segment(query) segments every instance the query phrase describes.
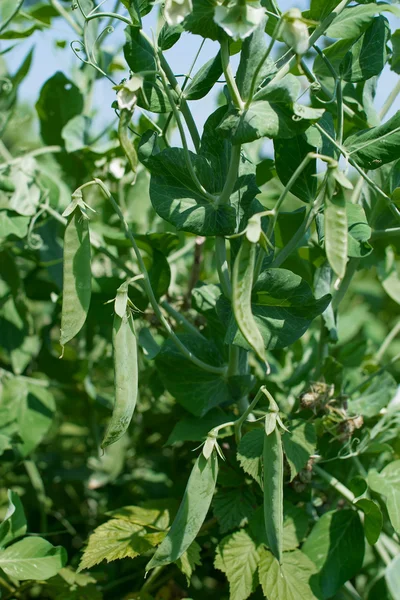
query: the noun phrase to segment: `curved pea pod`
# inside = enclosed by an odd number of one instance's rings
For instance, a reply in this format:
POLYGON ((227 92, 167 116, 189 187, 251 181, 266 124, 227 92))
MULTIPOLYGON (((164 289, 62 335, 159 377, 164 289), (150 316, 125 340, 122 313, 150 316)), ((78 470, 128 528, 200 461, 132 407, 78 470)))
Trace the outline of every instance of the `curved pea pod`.
POLYGON ((328 261, 332 269, 339 278, 343 280, 346 270, 348 247, 348 228, 346 208, 346 204, 343 192, 340 187, 338 192, 333 196, 326 195, 325 199, 324 222, 325 248, 328 261))
POLYGON ((251 301, 251 295, 253 284, 253 277, 255 264, 256 248, 256 244, 252 243, 244 236, 234 264, 232 276, 232 306, 235 318, 240 331, 248 343, 262 361, 266 363, 265 348, 263 339, 252 314, 251 301))
POLYGON ((213 496, 216 484, 218 472, 218 460, 215 451, 207 460, 201 452, 194 465, 180 506, 171 528, 146 567, 147 571, 155 567, 168 564, 177 560, 187 549, 196 537, 204 521, 210 506, 213 496))
POLYGON ((122 437, 126 431, 131 421, 136 404, 138 391, 137 341, 134 327, 132 314, 128 308, 122 318, 116 313, 114 316, 112 341, 113 341, 115 401, 113 412, 101 445, 104 448, 114 443, 122 437))
POLYGON ((283 452, 280 432, 276 426, 268 436, 267 432, 264 437, 263 453, 264 499, 264 518, 267 538, 269 547, 271 551, 281 564, 282 557, 283 531, 283 452))
POLYGON ((77 204, 68 214, 68 219, 64 236, 63 283, 63 291, 60 344, 63 346, 69 341, 80 331, 84 324, 88 313, 91 297, 91 250, 89 232, 89 220, 77 204))

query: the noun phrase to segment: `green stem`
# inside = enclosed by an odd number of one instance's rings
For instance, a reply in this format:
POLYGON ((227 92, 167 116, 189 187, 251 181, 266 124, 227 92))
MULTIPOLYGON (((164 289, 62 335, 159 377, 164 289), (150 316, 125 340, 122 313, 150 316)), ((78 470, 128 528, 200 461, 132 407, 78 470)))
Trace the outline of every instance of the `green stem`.
POLYGON ((232 288, 230 279, 228 263, 226 249, 226 245, 225 238, 221 236, 217 236, 215 240, 215 248, 217 269, 220 283, 222 290, 225 296, 229 299, 231 299, 232 293, 232 288))
POLYGON ((27 153, 20 157, 13 158, 13 159, 0 164, 0 170, 19 163, 22 160, 24 160, 29 157, 34 157, 46 154, 53 153, 59 153, 63 152, 63 148, 60 146, 46 146, 39 148, 35 149, 27 153))
POLYGON ((337 95, 336 93, 337 99, 337 139, 339 144, 341 145, 343 141, 344 118, 343 107, 343 101, 342 80, 338 77, 336 85, 337 95))
POLYGON ((380 118, 383 119, 389 111, 400 92, 400 80, 399 80, 389 95, 384 104, 380 112, 380 118))
POLYGON ((161 306, 165 309, 168 314, 174 318, 176 322, 182 325, 188 332, 198 336, 205 340, 207 340, 194 325, 184 316, 174 308, 165 300, 161 302, 161 306))
POLYGON ((227 86, 229 90, 233 104, 240 110, 243 110, 245 106, 242 99, 232 72, 230 64, 229 47, 229 41, 226 37, 221 43, 221 58, 222 64, 227 86))
POLYGON ((392 329, 386 337, 382 343, 376 354, 376 359, 379 363, 380 362, 390 345, 395 338, 400 332, 400 320, 399 320, 392 329))
POLYGON ((241 438, 241 430, 243 425, 246 420, 258 403, 262 396, 266 395, 270 398, 271 396, 263 385, 259 390, 254 398, 240 417, 236 420, 234 424, 235 430, 235 436, 238 443, 241 438))
POLYGON ((384 237, 391 237, 393 236, 398 237, 400 234, 400 227, 394 227, 396 228, 391 228, 373 231, 371 235, 371 240, 375 240, 384 237))
POLYGON ((50 2, 53 7, 64 19, 74 30, 81 37, 83 33, 82 29, 79 25, 66 10, 59 1, 60 0, 50 0, 50 2))
POLYGON ((241 145, 232 145, 230 161, 229 167, 226 180, 222 192, 217 201, 218 205, 222 205, 229 204, 230 198, 235 186, 238 177, 238 173, 240 164, 241 152, 241 145))
POLYGON ((39 506, 40 512, 40 530, 42 533, 46 533, 48 528, 47 517, 47 498, 43 480, 37 467, 35 463, 31 460, 24 460, 24 466, 36 495, 39 506))
POLYGON ((117 13, 105 12, 99 12, 101 13, 97 13, 86 15, 85 17, 85 21, 88 22, 95 19, 100 18, 105 18, 116 19, 121 21, 131 26, 133 25, 132 21, 128 18, 121 15, 117 13))
POLYGON ((176 335, 168 322, 164 316, 158 304, 153 291, 150 280, 149 275, 138 247, 135 239, 117 203, 108 189, 100 179, 95 178, 94 182, 99 185, 102 190, 111 203, 120 220, 125 232, 125 234, 131 243, 138 262, 139 269, 143 276, 144 286, 151 305, 155 314, 167 332, 169 336, 186 358, 205 371, 217 374, 226 374, 226 367, 218 367, 205 363, 196 357, 181 341, 176 335))
POLYGON ((288 243, 279 253, 272 263, 270 268, 278 268, 288 257, 297 247, 298 244, 304 235, 311 225, 313 220, 318 210, 315 204, 313 207, 311 207, 302 224, 294 235, 288 243))
POLYGON ((148 578, 147 578, 140 591, 140 592, 144 592, 149 589, 152 585, 154 581, 161 573, 165 567, 165 565, 161 565, 163 566, 156 567, 152 572, 148 578))
POLYGON ((228 376, 232 376, 237 375, 239 371, 239 367, 240 349, 239 347, 233 344, 232 343, 229 347, 229 357, 228 370, 227 374, 228 376))
POLYGON ((280 26, 280 22, 278 22, 274 29, 274 31, 269 44, 262 58, 258 64, 252 78, 248 99, 246 103, 246 108, 248 108, 253 100, 254 94, 256 90, 257 80, 260 72, 265 62, 268 58, 271 52, 275 42, 279 34, 280 26))
POLYGON ((356 258, 351 258, 347 266, 345 275, 343 279, 340 284, 340 286, 333 298, 332 303, 332 307, 334 311, 337 311, 339 305, 343 299, 356 272, 360 261, 360 259, 356 258))

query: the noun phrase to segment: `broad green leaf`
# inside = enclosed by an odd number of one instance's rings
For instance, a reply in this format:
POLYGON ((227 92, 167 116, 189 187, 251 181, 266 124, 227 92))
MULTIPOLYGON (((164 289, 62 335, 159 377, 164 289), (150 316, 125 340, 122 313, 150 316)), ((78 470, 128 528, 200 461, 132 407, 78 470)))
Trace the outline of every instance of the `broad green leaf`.
POLYGON ((372 77, 381 73, 387 61, 387 43, 389 39, 390 33, 389 23, 385 17, 379 16, 373 20, 371 24, 355 43, 352 46, 345 56, 340 66, 340 71, 342 78, 346 81, 357 82, 364 81, 372 77))
MULTIPOLYGON (((302 278, 288 270, 275 268, 265 270, 259 277, 253 289, 252 298, 252 311, 259 330, 264 340, 265 349, 281 348, 291 344, 305 333, 314 318, 325 310, 330 300, 330 296, 328 295, 316 300, 312 294, 310 287, 302 278)), ((248 345, 238 330, 233 317, 231 316, 224 343, 234 343, 247 349, 248 345)), ((225 304, 224 298, 220 302, 221 310, 225 304)))
POLYGON ((374 501, 367 498, 360 498, 355 504, 355 506, 363 511, 365 516, 364 521, 364 529, 366 538, 369 544, 374 545, 377 541, 381 532, 383 524, 383 518, 381 510, 378 504, 374 501))
POLYGON ((341 587, 347 581, 355 576, 362 567, 365 547, 363 527, 358 514, 355 510, 338 510, 325 513, 317 522, 305 542, 302 550, 316 565, 320 574, 320 584, 323 598, 331 598, 341 587))
POLYGON ((382 12, 391 12, 400 17, 400 8, 396 6, 385 3, 378 4, 374 2, 370 2, 366 4, 348 7, 343 10, 334 20, 327 30, 326 34, 331 38, 352 39, 356 38, 362 34, 371 22, 374 16, 382 12))
POLYGON ((262 469, 263 437, 264 433, 262 429, 254 429, 246 433, 240 441, 237 452, 237 458, 241 466, 245 472, 253 477, 262 488, 263 482, 262 469))
POLYGON ((397 555, 390 563, 386 568, 385 573, 385 579, 389 590, 394 600, 399 600, 400 596, 400 555, 397 555))
POLYGON ((325 249, 328 261, 338 278, 343 279, 346 271, 347 258, 348 234, 348 227, 345 198, 341 188, 335 195, 331 197, 326 193, 325 198, 324 223, 325 245, 325 249))
MULTIPOLYGON (((310 152, 316 152, 316 148, 309 145, 304 136, 296 136, 289 139, 284 139, 278 138, 274 140, 275 158, 275 167, 280 180, 286 186, 296 170, 310 152)), ((290 191, 293 194, 305 202, 313 202, 316 197, 317 186, 316 169, 316 159, 311 159, 309 163, 296 180, 290 191)))
POLYGON ((146 567, 147 571, 158 566, 168 564, 179 559, 192 543, 197 535, 205 519, 210 506, 215 489, 218 472, 218 459, 215 451, 206 460, 201 452, 194 465, 190 475, 180 507, 170 529, 146 567))
POLYGON ((296 550, 289 552, 283 554, 283 562, 281 566, 272 553, 267 550, 263 549, 260 552, 260 560, 258 570, 260 581, 265 597, 277 600, 315 600, 319 596, 314 594, 313 590, 316 570, 315 565, 300 550, 296 550))
POLYGON ((5 516, 0 526, 0 548, 3 548, 15 539, 22 536, 26 533, 27 525, 23 507, 21 502, 17 493, 11 490, 8 490, 8 508, 5 516))
POLYGON ((218 491, 213 500, 213 512, 219 523, 221 533, 225 533, 233 529, 241 527, 246 524, 253 514, 256 506, 256 499, 251 489, 248 485, 244 485, 238 488, 223 488, 218 491))
POLYGON ((0 241, 1 245, 5 240, 16 238, 22 239, 26 236, 28 229, 30 218, 29 216, 21 216, 14 211, 6 210, 0 210, 0 241))
POLYGON ((385 249, 385 256, 379 262, 377 266, 377 274, 382 286, 388 295, 396 302, 400 305, 400 278, 399 269, 393 249, 389 245, 385 249))
POLYGON ((193 4, 193 10, 186 18, 183 24, 185 30, 190 32, 212 40, 219 40, 222 34, 222 31, 214 21, 214 11, 217 4, 216 0, 196 0, 193 4))
POLYGON ((184 30, 181 25, 170 26, 165 22, 158 36, 158 45, 160 49, 164 51, 170 49, 179 39, 184 30))
MULTIPOLYGON (((216 408, 209 411, 205 416, 200 419, 197 417, 188 416, 178 421, 174 427, 167 440, 166 445, 171 445, 177 442, 194 441, 204 441, 209 431, 218 425, 225 423, 229 420, 227 416, 220 408, 216 408)), ((221 436, 223 433, 221 430, 221 436)))
POLYGON ((290 481, 305 467, 311 455, 315 453, 317 439, 314 425, 309 422, 298 419, 290 422, 288 426, 289 432, 284 432, 282 436, 282 441, 285 454, 290 467, 291 476, 290 481))
MULTIPOLYGON (((243 41, 239 66, 236 75, 236 81, 242 99, 246 101, 249 97, 255 72, 264 56, 266 52, 267 48, 265 33, 265 21, 263 21, 251 35, 243 41)), ((272 75, 276 70, 274 62, 269 58, 262 63, 262 67, 260 68, 255 82, 254 91, 257 91, 258 86, 265 80, 268 75, 272 75)))
POLYGON ((246 600, 255 589, 258 582, 257 575, 257 567, 259 556, 255 543, 245 530, 240 530, 222 539, 217 548, 215 562, 215 568, 225 573, 229 583, 230 595, 230 600, 246 600))
POLYGON ((308 16, 310 18, 319 21, 323 20, 326 16, 331 15, 333 16, 334 10, 340 2, 337 0, 311 0, 310 9, 308 16))
POLYGON ((187 585, 189 586, 193 572, 195 571, 196 566, 202 565, 200 556, 201 548, 195 540, 176 562, 178 567, 186 577, 187 585))
POLYGON ((367 387, 358 393, 358 397, 349 401, 349 412, 354 415, 359 414, 366 418, 371 418, 379 414, 382 409, 386 407, 395 396, 398 384, 394 378, 390 373, 384 372, 373 379, 367 387))
MULTIPOLYGON (((157 542, 151 536, 144 527, 138 524, 130 522, 125 519, 111 519, 111 520, 99 526, 95 530, 90 536, 86 547, 82 556, 78 571, 90 568, 104 560, 108 562, 128 557, 133 558, 150 550, 157 542)), ((160 542, 165 534, 161 533, 158 542, 160 542)))
POLYGON ((385 497, 387 508, 392 525, 396 532, 400 534, 400 459, 388 464, 380 473, 373 469, 368 474, 368 485, 373 491, 385 497))
POLYGON ((137 506, 125 506, 121 508, 107 512, 107 516, 113 517, 115 519, 121 519, 126 520, 134 524, 145 527, 150 526, 159 529, 167 529, 169 522, 169 515, 167 510, 161 510, 154 508, 149 508, 137 506))
POLYGON ((39 537, 28 537, 16 542, 4 550, 0 552, 0 568, 10 577, 20 580, 46 580, 56 575, 59 570, 64 567, 67 561, 67 555, 65 549, 60 546, 55 547, 51 543, 44 539, 39 537))
POLYGON ((393 53, 391 59, 391 69, 398 74, 400 74, 400 29, 398 29, 392 33, 391 38, 393 53))
POLYGON ((211 59, 201 67, 197 73, 193 77, 190 83, 185 90, 184 94, 187 100, 197 100, 202 98, 207 95, 221 75, 222 73, 222 67, 220 51, 215 58, 211 59))
POLYGON ((380 126, 365 130, 360 131, 346 139, 344 144, 352 159, 360 166, 365 169, 374 170, 399 158, 400 158, 400 110, 393 117, 380 126))
POLYGON ((45 82, 41 90, 39 99, 36 104, 36 108, 40 121, 40 128, 41 136, 44 142, 49 145, 55 144, 63 146, 62 130, 69 120, 78 115, 82 112, 84 102, 83 97, 77 86, 62 73, 59 71, 45 82))

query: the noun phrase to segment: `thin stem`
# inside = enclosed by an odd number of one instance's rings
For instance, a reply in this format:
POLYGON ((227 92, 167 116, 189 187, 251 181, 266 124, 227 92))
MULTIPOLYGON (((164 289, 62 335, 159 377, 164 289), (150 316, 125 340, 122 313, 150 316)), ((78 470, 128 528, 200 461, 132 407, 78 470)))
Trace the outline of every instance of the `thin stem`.
POLYGON ((152 585, 154 581, 161 573, 165 567, 165 565, 161 565, 163 566, 156 567, 152 572, 148 578, 147 578, 140 591, 140 592, 144 592, 149 589, 152 585))
POLYGON ((239 371, 239 367, 240 349, 239 347, 233 344, 232 343, 229 347, 229 355, 228 372, 228 376, 232 376, 237 375, 239 371))
POLYGON ((74 30, 78 35, 82 36, 83 33, 82 29, 79 25, 66 10, 59 1, 60 0, 50 0, 51 4, 55 10, 56 10, 74 30))
POLYGON ((396 237, 400 235, 400 227, 394 227, 396 228, 391 228, 373 231, 371 235, 371 240, 375 240, 384 237, 389 237, 394 236, 396 237))
POLYGON ((232 290, 230 278, 226 249, 226 245, 225 238, 221 236, 217 236, 215 240, 215 247, 217 268, 219 279, 223 293, 230 300, 232 295, 232 290))
POLYGON ((296 249, 298 244, 304 235, 311 225, 313 220, 318 210, 315 204, 313 207, 311 207, 302 224, 294 235, 288 243, 279 253, 272 263, 270 268, 276 268, 280 266, 292 252, 296 249))
POLYGON ((229 204, 231 194, 232 194, 237 180, 240 163, 241 153, 241 145, 233 145, 232 147, 229 167, 226 180, 221 194, 218 199, 218 205, 229 204))
POLYGON ((34 157, 50 153, 59 153, 63 152, 63 148, 60 146, 47 146, 35 149, 27 153, 20 157, 13 158, 13 159, 0 164, 0 169, 4 169, 10 166, 12 166, 29 157, 34 157))
POLYGON ((379 115, 381 119, 383 119, 389 111, 400 92, 400 79, 396 84, 392 91, 391 91, 382 108, 379 115))
POLYGON ((196 238, 191 238, 183 247, 179 249, 175 252, 168 256, 167 261, 171 264, 177 261, 187 254, 195 247, 196 243, 196 238))
POLYGON ((332 307, 334 311, 337 311, 339 305, 343 299, 356 272, 360 261, 360 259, 356 258, 351 258, 347 266, 345 275, 343 279, 340 284, 340 286, 333 298, 332 303, 332 307))
POLYGON ((343 141, 344 118, 343 107, 343 98, 342 81, 339 77, 336 84, 337 108, 337 139, 339 144, 341 145, 343 141))
POLYGON ((228 39, 224 39, 221 43, 221 58, 222 64, 227 86, 229 90, 233 104, 240 110, 243 110, 245 106, 242 99, 232 72, 230 64, 229 47, 229 43, 228 39))
POLYGON ((88 22, 94 19, 101 18, 109 17, 111 19, 117 19, 131 26, 133 25, 132 21, 128 18, 121 15, 117 13, 105 12, 100 12, 102 13, 98 13, 90 14, 85 17, 85 21, 88 22))
POLYGON ((19 0, 14 10, 11 14, 4 22, 0 24, 0 33, 4 31, 8 25, 18 13, 22 7, 24 0, 19 0))
POLYGON ((257 81, 260 72, 265 62, 268 58, 271 52, 275 42, 279 34, 280 26, 280 22, 278 22, 274 29, 274 31, 269 44, 262 58, 256 68, 253 75, 250 88, 248 99, 246 103, 246 108, 250 107, 256 89, 257 81))
POLYGON ((188 332, 196 335, 200 337, 204 340, 206 339, 194 325, 184 316, 179 312, 165 300, 161 302, 162 309, 164 308, 168 314, 174 318, 176 322, 182 325, 188 332))
POLYGON ((379 363, 380 362, 390 345, 395 338, 400 332, 400 320, 399 320, 392 329, 386 337, 382 343, 376 354, 376 359, 379 363))
POLYGON ((47 525, 47 498, 43 480, 37 467, 35 463, 31 460, 24 460, 24 466, 36 495, 39 506, 40 512, 40 528, 41 532, 46 533, 48 528, 47 525))
POLYGON ((241 416, 236 420, 234 424, 235 430, 235 436, 238 443, 241 438, 241 430, 243 425, 246 420, 258 403, 262 396, 266 395, 270 396, 265 387, 266 386, 261 386, 261 387, 252 401, 248 406, 241 416))
POLYGON ((143 280, 145 289, 155 314, 165 329, 172 340, 188 360, 192 362, 202 369, 209 372, 217 374, 226 374, 226 367, 218 367, 205 363, 192 354, 175 334, 170 325, 164 316, 158 304, 153 291, 150 280, 149 275, 138 247, 135 239, 116 201, 108 189, 101 180, 96 178, 94 182, 98 184, 111 203, 120 220, 125 232, 125 234, 131 243, 138 262, 139 269, 143 276, 143 280))

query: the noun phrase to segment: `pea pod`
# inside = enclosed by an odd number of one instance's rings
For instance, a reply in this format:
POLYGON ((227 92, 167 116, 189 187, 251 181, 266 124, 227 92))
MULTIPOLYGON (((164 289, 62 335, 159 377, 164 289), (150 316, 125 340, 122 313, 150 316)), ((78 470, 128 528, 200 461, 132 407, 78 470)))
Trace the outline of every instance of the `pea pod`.
POLYGON ((265 432, 263 450, 264 484, 264 516, 266 532, 269 547, 271 551, 281 564, 282 557, 283 531, 283 454, 281 436, 277 426, 269 435, 265 432))
POLYGON ((128 308, 122 318, 115 312, 113 326, 114 379, 115 395, 115 402, 112 416, 107 428, 102 444, 102 449, 114 443, 122 437, 130 424, 137 400, 138 384, 137 343, 132 314, 128 308))
POLYGON ((262 361, 266 362, 264 342, 253 316, 251 306, 251 295, 253 284, 253 277, 255 264, 256 248, 256 244, 251 242, 244 236, 234 264, 232 276, 232 306, 235 318, 240 331, 248 343, 262 361))
POLYGON ((91 251, 89 233, 89 221, 79 205, 75 204, 70 212, 66 212, 68 219, 64 235, 63 290, 60 345, 64 346, 69 341, 80 331, 84 324, 88 313, 91 296, 91 251))
POLYGON ((168 564, 177 560, 187 549, 196 537, 205 519, 211 503, 216 485, 218 470, 218 460, 215 451, 207 460, 201 452, 194 465, 180 506, 171 528, 146 567, 147 571, 155 567, 168 564))
POLYGON ((324 226, 325 244, 325 249, 329 264, 339 279, 343 279, 346 271, 348 243, 348 229, 345 198, 340 188, 338 193, 330 197, 327 195, 325 199, 324 226))

